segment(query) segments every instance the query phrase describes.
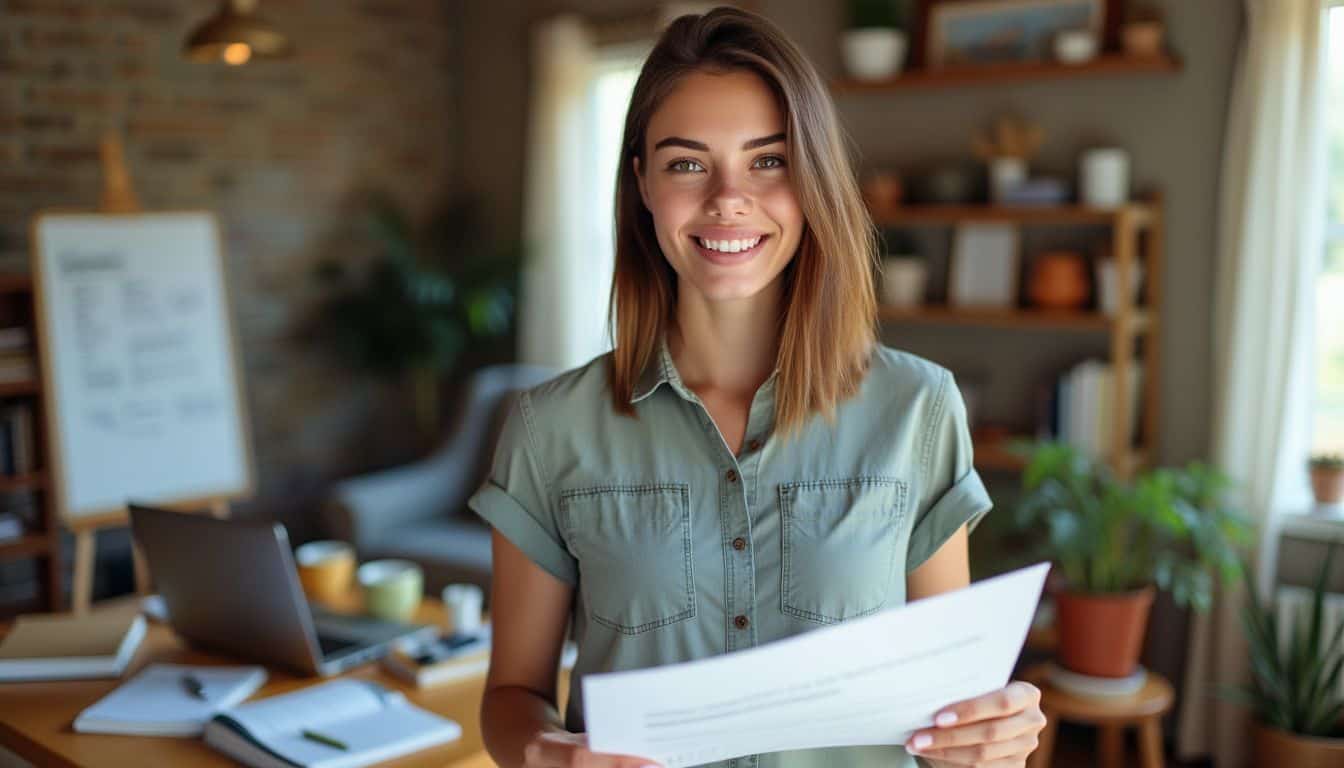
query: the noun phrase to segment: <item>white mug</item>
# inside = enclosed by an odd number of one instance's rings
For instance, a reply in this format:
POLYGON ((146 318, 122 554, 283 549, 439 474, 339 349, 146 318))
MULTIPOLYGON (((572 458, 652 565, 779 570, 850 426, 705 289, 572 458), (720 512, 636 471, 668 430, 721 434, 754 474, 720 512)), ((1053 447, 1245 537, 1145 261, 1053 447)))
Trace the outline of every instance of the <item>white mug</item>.
POLYGON ((1129 156, 1123 149, 1115 148, 1091 149, 1083 154, 1080 166, 1080 178, 1081 201, 1084 205, 1102 208, 1115 208, 1129 201, 1129 156))
POLYGON ((480 630, 482 623, 483 591, 477 584, 449 584, 442 591, 442 598, 447 616, 448 630, 455 634, 470 634, 480 630))

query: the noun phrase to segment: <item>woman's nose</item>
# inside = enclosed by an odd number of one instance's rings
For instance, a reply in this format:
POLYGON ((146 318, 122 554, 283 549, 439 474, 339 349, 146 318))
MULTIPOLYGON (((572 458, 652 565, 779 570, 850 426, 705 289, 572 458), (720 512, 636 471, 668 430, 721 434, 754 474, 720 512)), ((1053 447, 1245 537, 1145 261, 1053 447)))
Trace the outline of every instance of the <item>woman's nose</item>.
POLYGON ((721 177, 707 202, 707 212, 712 215, 727 217, 742 215, 750 211, 751 199, 737 180, 730 177, 721 177))

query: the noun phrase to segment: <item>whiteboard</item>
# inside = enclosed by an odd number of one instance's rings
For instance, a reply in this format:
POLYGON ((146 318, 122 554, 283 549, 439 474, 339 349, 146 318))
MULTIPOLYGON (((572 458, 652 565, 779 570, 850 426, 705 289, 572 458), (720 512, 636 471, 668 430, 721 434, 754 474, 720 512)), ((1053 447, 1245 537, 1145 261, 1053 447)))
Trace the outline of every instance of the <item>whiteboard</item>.
POLYGON ((128 500, 169 503, 230 498, 251 492, 252 468, 216 220, 210 213, 42 214, 34 221, 34 291, 53 479, 58 510, 67 521, 123 511, 128 500))

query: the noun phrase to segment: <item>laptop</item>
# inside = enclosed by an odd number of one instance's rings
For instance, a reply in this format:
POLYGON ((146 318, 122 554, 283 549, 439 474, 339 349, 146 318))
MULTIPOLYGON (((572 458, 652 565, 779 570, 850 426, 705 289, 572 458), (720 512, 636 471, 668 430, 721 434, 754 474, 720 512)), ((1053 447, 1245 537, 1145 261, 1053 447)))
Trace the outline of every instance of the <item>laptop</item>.
POLYGON ((437 628, 339 614, 309 605, 301 589, 284 525, 265 521, 227 520, 130 504, 132 534, 143 551, 175 632, 201 648, 282 666, 306 674, 331 676, 386 655, 397 642, 427 640, 437 637, 437 628))

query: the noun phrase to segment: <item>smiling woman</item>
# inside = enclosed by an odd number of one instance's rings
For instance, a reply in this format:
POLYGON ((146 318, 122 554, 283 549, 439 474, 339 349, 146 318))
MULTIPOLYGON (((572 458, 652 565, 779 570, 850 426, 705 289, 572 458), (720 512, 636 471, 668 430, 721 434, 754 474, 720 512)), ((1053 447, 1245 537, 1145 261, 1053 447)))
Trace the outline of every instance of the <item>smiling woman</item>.
MULTIPOLYGON (((876 240, 826 88, 794 44, 767 20, 741 10, 723 8, 673 21, 643 65, 626 118, 615 195, 616 254, 611 306, 614 351, 521 395, 502 428, 490 476, 468 504, 493 526, 492 655, 481 718, 487 747, 500 766, 647 766, 647 758, 592 753, 586 744, 582 678, 591 673, 641 669, 747 649, 968 584, 967 536, 992 505, 973 464, 965 407, 949 371, 921 358, 877 344, 873 278, 876 240), (556 665, 568 624, 579 649, 564 718, 556 710, 556 665)), ((1013 683, 982 698, 947 703, 932 726, 886 745, 831 747, 740 756, 719 768, 819 768, 823 766, 908 766, 917 751, 935 765, 1021 765, 1043 723, 1034 687, 1013 683)))

